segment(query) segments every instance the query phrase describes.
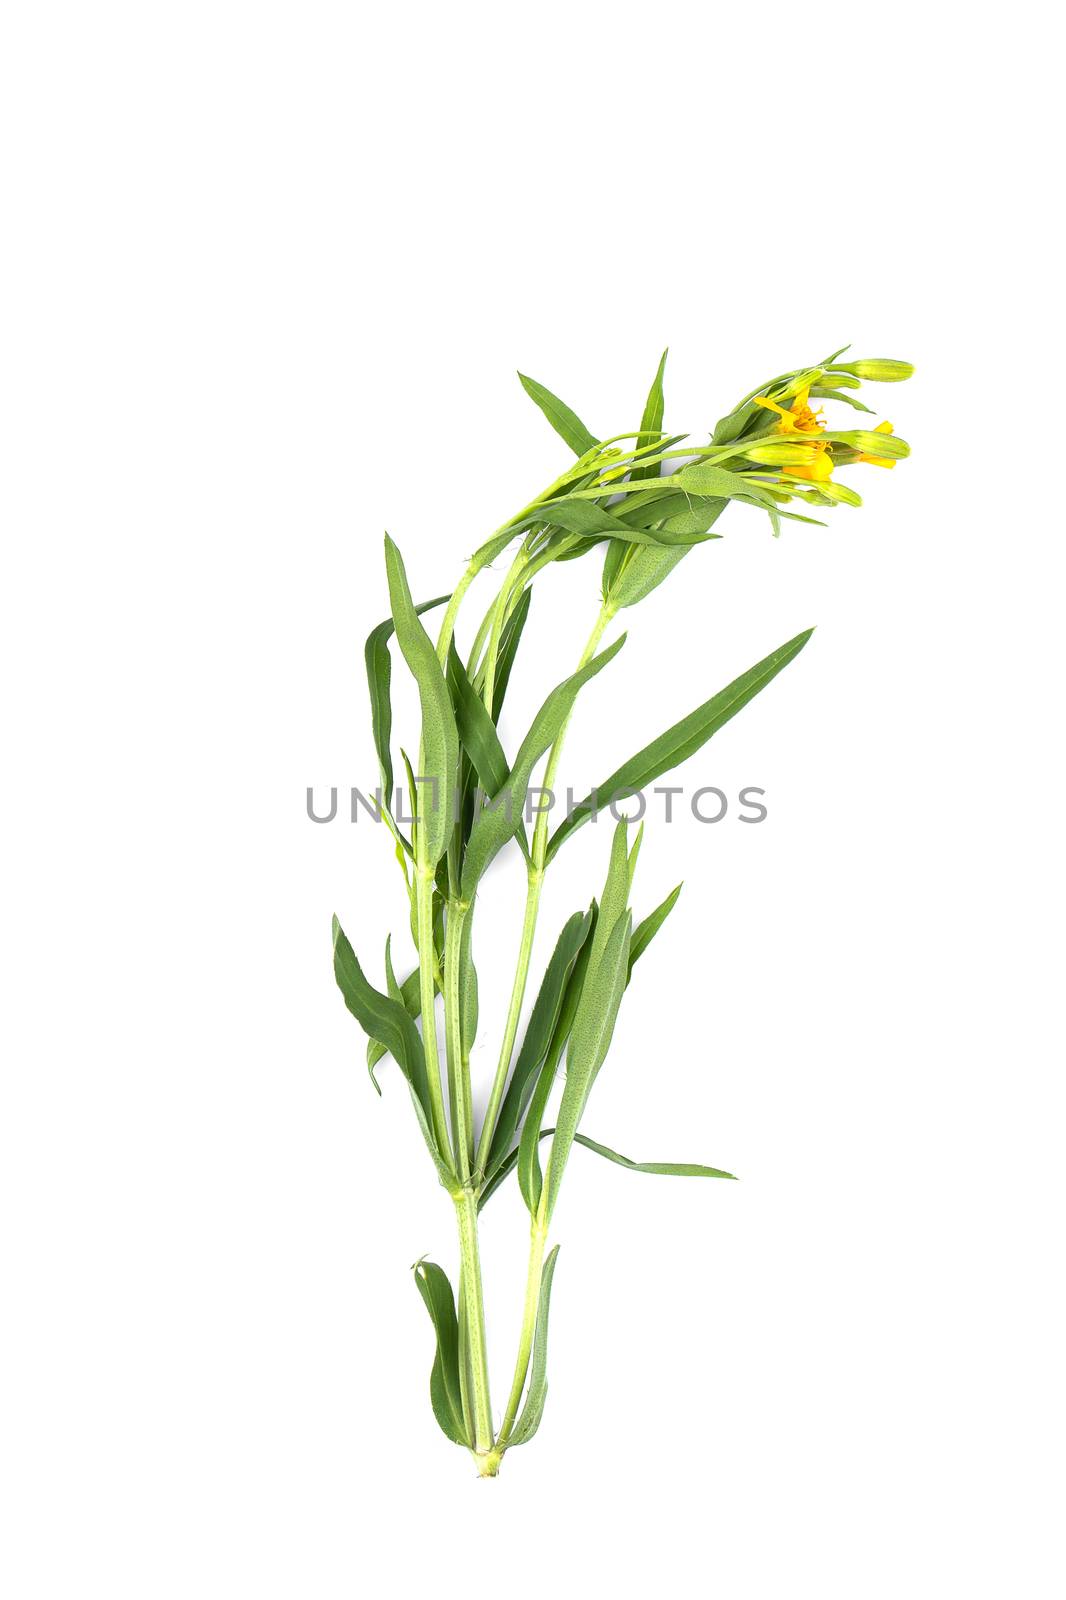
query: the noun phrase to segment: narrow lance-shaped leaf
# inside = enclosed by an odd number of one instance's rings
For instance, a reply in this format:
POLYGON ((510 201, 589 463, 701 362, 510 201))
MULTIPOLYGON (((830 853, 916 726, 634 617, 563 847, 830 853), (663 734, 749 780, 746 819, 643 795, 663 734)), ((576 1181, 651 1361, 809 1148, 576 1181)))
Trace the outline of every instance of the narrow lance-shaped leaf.
POLYGON ((593 933, 590 955, 590 969, 595 970, 603 956, 607 944, 619 920, 626 912, 631 884, 628 848, 628 824, 624 818, 616 823, 612 837, 607 875, 599 903, 596 925, 593 933))
POLYGON ((434 647, 416 614, 400 552, 392 540, 386 535, 385 546, 390 598, 398 643, 418 687, 422 714, 422 770, 418 806, 420 850, 429 866, 436 866, 446 848, 454 816, 454 798, 458 780, 459 739, 448 688, 434 647))
POLYGON ((431 1405, 439 1425, 447 1437, 455 1443, 469 1447, 471 1443, 464 1421, 460 1385, 458 1328, 453 1291, 444 1270, 431 1261, 423 1260, 416 1264, 414 1271, 415 1281, 431 1319, 436 1337, 436 1347, 430 1378, 431 1405))
MULTIPOLYGON (((420 1014, 421 1004, 420 970, 416 967, 399 985, 399 997, 408 1015, 416 1020, 420 1014)), ((369 1039, 367 1047, 367 1067, 374 1087, 380 1096, 381 1090, 376 1078, 374 1069, 388 1052, 385 1046, 375 1039, 369 1039)))
POLYGON ((509 1449, 529 1441, 536 1432, 542 1419, 547 1390, 546 1368, 548 1327, 552 1282, 559 1249, 557 1244, 551 1251, 544 1262, 534 1337, 530 1376, 525 1404, 507 1444, 509 1449))
MULTIPOLYGON (((391 751, 391 657, 388 645, 394 630, 394 623, 391 617, 378 624, 366 638, 364 653, 371 710, 372 730, 381 774, 384 805, 391 810, 394 782, 394 775, 391 751)), ((418 605, 415 609, 417 616, 446 603, 450 597, 445 595, 418 605)))
POLYGON ((490 1174, 495 1166, 508 1152, 532 1089, 532 1077, 546 1056, 561 1011, 567 983, 575 963, 592 927, 593 914, 575 912, 564 925, 548 965, 534 1004, 516 1063, 501 1106, 485 1170, 490 1174))
POLYGON ((368 982, 338 919, 333 917, 334 969, 337 983, 347 1006, 370 1037, 378 1040, 396 1060, 408 1082, 419 1125, 442 1184, 451 1189, 453 1176, 435 1141, 430 1127, 429 1093, 422 1039, 404 1005, 377 990, 368 982))
POLYGON ((605 1158, 632 1171, 656 1175, 705 1177, 735 1180, 735 1175, 726 1171, 702 1164, 670 1162, 640 1162, 634 1161, 582 1134, 576 1133, 575 1141, 605 1158))
MULTIPOLYGON (((705 1164, 673 1162, 635 1162, 578 1131, 574 1137, 574 1143, 618 1164, 631 1171, 655 1175, 714 1178, 736 1181, 736 1175, 705 1164)), ((479 1210, 506 1180, 512 1170, 518 1167, 520 1185, 522 1181, 522 1150, 518 1149, 511 1152, 485 1189, 479 1202, 479 1210)), ((538 1129, 537 1139, 543 1140, 553 1136, 556 1130, 553 1126, 538 1129)), ((530 1200, 524 1195, 528 1207, 530 1200)), ((531 1209, 535 1212, 535 1204, 531 1209)))
POLYGON ((634 964, 648 947, 672 910, 681 892, 682 884, 678 884, 656 908, 634 928, 631 944, 630 957, 630 976, 634 964))
POLYGON ((632 917, 628 912, 617 921, 598 965, 590 966, 574 1023, 567 1055, 567 1076, 550 1155, 546 1181, 546 1196, 541 1197, 540 1208, 546 1221, 552 1216, 570 1151, 593 1084, 609 1049, 628 972, 632 917))
POLYGON ((498 724, 515 659, 528 615, 532 596, 532 586, 524 589, 502 630, 497 658, 494 693, 493 721, 498 724))
MULTIPOLYGON (((664 414, 664 402, 663 379, 669 349, 663 352, 645 404, 637 446, 648 444, 662 429, 664 414)), ((652 463, 648 466, 636 466, 631 473, 633 480, 659 476, 661 469, 661 463, 652 463)))
POLYGON ((802 649, 814 631, 809 628, 758 663, 627 761, 585 797, 556 830, 549 842, 546 858, 550 861, 567 838, 591 816, 622 795, 638 791, 658 777, 672 770, 698 751, 715 733, 764 688, 802 649))
MULTIPOLYGON (((542 1190, 542 1174, 538 1151, 540 1134, 559 1064, 570 1035, 583 990, 592 948, 592 938, 588 937, 582 947, 569 978, 558 1020, 525 1115, 518 1152, 518 1180, 522 1197, 532 1218, 536 1218, 542 1190)), ((598 903, 594 900, 591 909, 593 931, 599 914, 598 903)), ((506 1161, 500 1170, 506 1170, 506 1161)))
POLYGON ((452 641, 448 656, 447 677, 451 691, 460 741, 470 760, 478 780, 486 793, 493 794, 506 782, 509 768, 495 725, 479 695, 475 692, 452 641))
POLYGON ((690 531, 669 526, 663 518, 648 514, 645 505, 643 520, 624 519, 599 505, 595 497, 603 497, 614 492, 628 492, 625 485, 609 485, 576 491, 567 497, 546 503, 516 525, 516 531, 539 524, 560 528, 571 534, 585 535, 592 539, 614 538, 627 543, 651 547, 678 545, 684 547, 703 542, 704 535, 697 529, 690 531))
POLYGON ((476 818, 466 850, 461 881, 463 899, 472 900, 481 877, 493 858, 521 826, 523 809, 533 767, 553 743, 570 715, 579 690, 611 660, 625 642, 624 633, 616 642, 556 687, 541 706, 516 756, 508 780, 476 818))
POLYGON ((599 442, 570 408, 542 384, 519 372, 520 381, 525 391, 541 410, 551 425, 579 458, 597 446, 599 442))

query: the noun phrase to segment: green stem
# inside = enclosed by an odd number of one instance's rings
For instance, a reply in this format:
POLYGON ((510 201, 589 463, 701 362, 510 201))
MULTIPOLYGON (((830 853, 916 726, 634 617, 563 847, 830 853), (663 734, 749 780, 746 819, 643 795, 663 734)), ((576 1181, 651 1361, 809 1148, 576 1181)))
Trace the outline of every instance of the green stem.
POLYGON ((532 1230, 522 1326, 513 1381, 500 1431, 497 1438, 497 1448, 501 1449, 506 1445, 516 1420, 523 1392, 531 1354, 539 1302, 547 1229, 534 1220, 532 1230))
MULTIPOLYGON (((542 809, 537 815, 527 881, 527 894, 518 959, 501 1049, 479 1140, 475 1167, 478 1174, 483 1174, 491 1146, 500 1105, 507 1083, 528 976, 538 917, 547 850, 548 812, 542 809)), ((616 612, 606 600, 602 606, 579 663, 577 671, 590 661, 603 634, 616 612)), ((543 786, 550 791, 554 786, 568 723, 564 723, 549 755, 543 786)))
POLYGON ((482 696, 487 711, 492 715, 495 686, 495 677, 499 648, 507 612, 507 603, 523 572, 528 560, 528 555, 524 543, 505 578, 493 608, 491 628, 485 662, 484 686, 482 696))
POLYGON ((460 982, 461 974, 461 955, 464 924, 470 907, 457 900, 450 900, 447 908, 444 973, 446 1053, 450 1100, 459 1177, 464 1184, 469 1180, 473 1137, 470 1117, 471 1097, 468 1066, 464 1064, 462 1045, 460 982))
POLYGON ((415 875, 416 918, 419 964, 422 1028, 433 1128, 442 1159, 448 1164, 453 1164, 451 1155, 441 1082, 435 1004, 435 987, 436 955, 433 936, 433 902, 434 880, 432 869, 426 865, 420 850, 415 875))
POLYGON ((455 1198, 461 1263, 460 1285, 465 1321, 466 1343, 470 1369, 470 1399, 473 1412, 475 1452, 481 1457, 492 1451, 493 1439, 482 1286, 478 1241, 477 1212, 473 1191, 467 1185, 455 1198))
POLYGON ((522 1006, 536 929, 543 873, 531 867, 529 874, 524 916, 518 959, 498 1062, 482 1125, 475 1164, 477 1174, 483 1175, 488 1158, 500 1106, 507 1082, 522 1006))
POLYGON ((481 569, 481 564, 475 558, 469 565, 453 592, 442 623, 437 646, 437 655, 443 669, 446 665, 450 646, 460 606, 471 583, 481 569))

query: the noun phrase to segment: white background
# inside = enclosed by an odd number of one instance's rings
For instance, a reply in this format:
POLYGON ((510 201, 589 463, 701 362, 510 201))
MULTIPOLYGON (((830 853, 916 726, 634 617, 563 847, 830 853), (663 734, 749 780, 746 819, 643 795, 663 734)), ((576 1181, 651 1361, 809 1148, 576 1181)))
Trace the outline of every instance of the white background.
MULTIPOLYGON (((4 879, 6 1010, 2 1166, 2 1586, 6 1597, 337 1597, 429 1584, 446 1597, 596 1585, 625 1596, 679 1590, 746 1598, 1061 1595, 1061 1187, 1059 653, 1063 591, 1057 259, 1047 218, 1058 191, 1051 48, 1030 6, 700 7, 239 5, 7 7, 3 53, 4 879), (304 787, 374 782, 360 647, 385 608, 381 530, 399 540, 422 597, 448 589, 472 547, 561 469, 567 455, 513 378, 518 366, 557 389, 599 433, 634 427, 661 348, 668 342, 667 424, 698 432, 767 375, 851 341, 856 353, 913 359, 914 383, 871 392, 914 448, 905 466, 860 474, 867 505, 776 540, 742 507, 631 620, 629 645, 574 720, 569 776, 586 783, 805 625, 820 625, 803 655, 685 771, 688 781, 768 789, 767 823, 649 826, 638 879, 638 913, 685 877, 679 908, 640 968, 586 1120, 592 1134, 637 1158, 709 1160, 742 1175, 735 1186, 634 1176, 576 1151, 559 1211, 550 1392, 542 1432, 487 1484, 437 1430, 427 1400, 431 1334, 407 1267, 426 1251, 454 1270, 452 1226, 391 1065, 378 1102, 330 971, 329 916, 336 908, 374 976, 387 930, 404 942, 400 879, 376 830, 307 822, 304 787)), ((573 664, 596 607, 598 558, 543 579, 504 730, 512 745, 545 688, 573 664)), ((512 1188, 485 1215, 496 1408, 513 1360, 524 1268, 523 1212, 512 1188)), ((515 876, 495 873, 480 911, 484 1074, 517 939, 515 876)), ((587 828, 560 859, 537 952, 603 877, 607 833, 587 828)))

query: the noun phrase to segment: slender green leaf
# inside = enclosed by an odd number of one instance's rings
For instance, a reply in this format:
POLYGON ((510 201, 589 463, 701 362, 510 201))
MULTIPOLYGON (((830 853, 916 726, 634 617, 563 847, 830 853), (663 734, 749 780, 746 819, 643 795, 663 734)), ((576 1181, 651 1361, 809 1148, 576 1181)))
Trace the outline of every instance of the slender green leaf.
POLYGON ((629 972, 631 977, 633 964, 647 948, 672 910, 681 892, 682 884, 678 884, 657 908, 639 923, 634 929, 631 943, 629 972))
POLYGON ((627 981, 632 924, 631 913, 619 918, 597 965, 593 953, 575 1018, 567 1054, 567 1074, 548 1165, 546 1202, 542 1199, 541 1208, 549 1219, 553 1213, 570 1151, 593 1084, 609 1049, 622 996, 627 981))
POLYGON ((836 387, 832 388, 817 386, 810 390, 811 397, 835 401, 839 400, 855 409, 872 415, 876 413, 870 408, 853 396, 836 387))
POLYGON ((507 780, 509 767, 493 721, 471 683, 452 641, 448 657, 447 678, 451 691, 460 741, 470 760, 479 782, 487 794, 495 794, 507 780))
MULTIPOLYGON (((578 1131, 574 1137, 574 1142, 631 1170, 656 1175, 711 1177, 735 1180, 737 1176, 723 1170, 701 1164, 660 1162, 634 1162, 578 1131)), ((479 1211, 514 1170, 518 1166, 520 1185, 522 1180, 522 1157, 524 1152, 520 1146, 511 1152, 486 1185, 479 1200, 479 1211)), ((548 1139, 557 1131, 554 1127, 539 1128, 537 1135, 538 1140, 548 1139)), ((535 1212, 534 1204, 530 1209, 535 1212)))
MULTIPOLYGON (((416 967, 403 981, 399 986, 399 997, 409 1015, 414 1019, 419 1018, 421 1007, 421 989, 419 969, 416 967)), ((367 1065, 372 1082, 380 1097, 381 1091, 376 1078, 374 1069, 389 1051, 377 1039, 369 1039, 367 1047, 367 1065)))
MULTIPOLYGON (((669 349, 663 351, 653 383, 649 392, 641 422, 640 436, 637 442, 637 447, 651 442, 651 438, 661 433, 664 414, 663 378, 669 349)), ((631 473, 631 479, 654 478, 660 474, 661 463, 652 463, 646 466, 636 466, 631 473)))
POLYGON ((508 1448, 515 1447, 529 1441, 537 1431, 542 1418, 547 1391, 546 1369, 548 1325, 552 1282, 559 1249, 557 1244, 550 1252, 544 1263, 534 1337, 529 1384, 524 1405, 508 1443, 508 1448))
POLYGON ((594 971, 602 958, 608 942, 619 920, 626 912, 630 888, 628 845, 628 823, 623 819, 616 823, 612 837, 607 877, 600 900, 590 953, 590 969, 594 971))
MULTIPOLYGON (((531 1217, 536 1217, 542 1190, 542 1174, 538 1151, 540 1133, 559 1064, 571 1032, 583 990, 592 948, 592 938, 586 937, 568 980, 559 1016, 525 1115, 518 1152, 518 1179, 521 1193, 531 1217)), ((594 899, 591 910, 593 932, 599 915, 599 904, 594 899)))
MULTIPOLYGON (((615 492, 628 492, 628 485, 620 484, 577 491, 563 498, 548 502, 517 525, 517 529, 539 525, 560 528, 571 534, 583 535, 592 539, 615 538, 623 542, 652 547, 690 546, 705 541, 702 532, 669 526, 660 518, 645 513, 642 520, 622 518, 599 505, 596 498, 615 492)), ((674 498, 663 493, 661 499, 674 498)))
POLYGON ((659 1175, 719 1178, 735 1180, 735 1175, 720 1169, 700 1164, 668 1162, 636 1162, 578 1132, 575 1136, 576 1142, 613 1162, 633 1171, 659 1175))
POLYGON ((493 721, 498 724, 500 715, 518 648, 528 615, 532 594, 532 586, 524 589, 521 596, 507 620, 501 633, 495 676, 493 721))
POLYGON ((520 381, 525 391, 538 406, 554 429, 579 458, 597 446, 598 441, 570 408, 549 390, 535 380, 519 373, 520 381))
POLYGON ((473 959, 472 948, 473 917, 469 915, 465 918, 460 946, 460 1014, 461 1046, 464 1059, 468 1061, 476 1038, 479 1016, 479 995, 477 974, 473 959))
POLYGON ((601 810, 621 795, 639 790, 658 777, 672 770, 698 751, 714 734, 752 699, 799 653, 811 636, 813 629, 808 629, 766 657, 627 761, 585 798, 557 828, 549 841, 547 856, 549 862, 567 838, 597 810, 601 810))
POLYGON ((768 491, 753 481, 751 474, 733 472, 707 462, 699 462, 681 470, 671 479, 677 488, 687 494, 717 498, 736 498, 753 499, 761 505, 776 504, 768 491))
MULTIPOLYGON (((391 751, 391 657, 388 644, 395 628, 391 616, 377 625, 367 637, 364 652, 370 702, 373 735, 381 774, 384 805, 391 809, 394 779, 391 751)), ((414 609, 418 615, 447 602, 451 596, 445 595, 419 605, 414 609)))
POLYGON ((429 1090, 422 1040, 404 1005, 374 988, 367 980, 338 919, 333 917, 334 970, 337 982, 347 1006, 371 1038, 378 1040, 395 1059, 408 1083, 419 1124, 442 1183, 451 1190, 453 1176, 434 1139, 429 1122, 429 1090))
POLYGON ((557 686, 544 701, 517 753, 508 780, 476 817, 467 847, 462 872, 463 899, 472 900, 482 875, 494 857, 519 828, 531 774, 536 763, 554 742, 570 715, 579 690, 613 658, 626 640, 623 634, 615 643, 557 686))
POLYGON ((471 1442, 464 1420, 460 1385, 458 1328, 454 1295, 448 1278, 442 1268, 427 1259, 415 1264, 414 1273, 415 1281, 433 1324, 436 1340, 436 1347, 430 1378, 430 1397, 434 1414, 444 1434, 456 1444, 471 1447, 471 1442))
POLYGON ((568 981, 578 956, 590 933, 594 920, 591 910, 585 913, 575 912, 564 925, 548 965, 532 1010, 517 1060, 501 1106, 485 1170, 490 1173, 508 1151, 532 1091, 532 1079, 546 1056, 559 1018, 568 981))
POLYGON ((455 794, 458 782, 459 740, 450 695, 435 649, 415 611, 400 551, 386 534, 385 549, 391 603, 398 644, 418 686, 422 715, 422 784, 419 795, 419 835, 425 860, 434 867, 445 851, 454 818, 455 794))

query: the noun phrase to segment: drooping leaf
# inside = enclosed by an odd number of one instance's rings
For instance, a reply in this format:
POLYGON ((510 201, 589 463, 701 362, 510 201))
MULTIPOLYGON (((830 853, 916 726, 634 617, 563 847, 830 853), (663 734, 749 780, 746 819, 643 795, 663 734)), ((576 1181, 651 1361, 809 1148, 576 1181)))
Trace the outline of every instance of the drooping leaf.
POLYGON ((605 667, 626 641, 624 633, 617 641, 553 689, 542 705, 518 751, 507 781, 476 817, 467 846, 462 871, 462 894, 464 899, 473 901, 479 881, 493 858, 519 828, 533 767, 554 741, 569 717, 578 693, 582 686, 605 667))
MULTIPOLYGON (((634 1162, 578 1131, 574 1137, 574 1142, 633 1171, 657 1175, 711 1177, 736 1180, 736 1175, 723 1170, 701 1164, 662 1162, 634 1162)), ((479 1204, 479 1211, 510 1175, 511 1171, 518 1167, 520 1185, 522 1181, 522 1149, 512 1151, 483 1189, 479 1204)), ((553 1136, 556 1130, 553 1126, 538 1129, 537 1139, 543 1140, 553 1136)), ((535 1204, 531 1209, 535 1212, 535 1204)))
POLYGON ((459 740, 450 695, 434 646, 416 614, 399 549, 386 534, 385 547, 391 606, 399 645, 418 687, 422 714, 422 772, 418 806, 420 847, 429 866, 435 866, 445 851, 454 818, 455 793, 458 782, 459 740))
POLYGON ((546 1372, 548 1327, 552 1282, 559 1249, 557 1244, 549 1253, 544 1263, 534 1336, 529 1384, 523 1409, 507 1444, 509 1449, 529 1441, 537 1431, 542 1418, 547 1390, 546 1372))
POLYGON ((578 1132, 574 1138, 578 1143, 611 1161, 632 1171, 660 1175, 718 1178, 735 1180, 735 1175, 720 1169, 700 1164, 668 1162, 636 1162, 578 1132))
POLYGON ((450 1189, 454 1177, 435 1140, 430 1125, 429 1087, 422 1040, 404 1005, 379 991, 368 982, 338 919, 333 917, 334 969, 337 983, 347 1006, 370 1037, 379 1041, 396 1060, 408 1083, 420 1127, 442 1183, 450 1189))
POLYGON ((556 829, 548 843, 547 858, 549 862, 567 838, 597 810, 601 810, 621 795, 637 791, 679 765, 700 749, 715 733, 764 688, 799 653, 811 636, 813 629, 808 629, 769 655, 628 760, 587 796, 556 829))
POLYGON ((501 1106, 485 1169, 489 1174, 509 1150, 533 1087, 533 1077, 548 1051, 562 1007, 566 987, 575 962, 592 928, 593 915, 591 911, 585 913, 575 912, 564 925, 548 965, 534 1004, 516 1063, 501 1106))
POLYGON ((440 1427, 447 1437, 457 1444, 470 1447, 471 1443, 464 1420, 460 1383, 458 1326, 453 1292, 447 1275, 437 1264, 423 1259, 414 1266, 415 1281, 433 1324, 436 1340, 436 1347, 430 1378, 430 1393, 432 1409, 440 1427))
POLYGON ((569 407, 544 386, 535 380, 519 373, 520 382, 526 392, 537 405, 555 430, 579 458, 595 448, 599 442, 569 407))
MULTIPOLYGON (((391 809, 394 780, 391 746, 391 657, 388 644, 394 630, 393 618, 389 617, 377 625, 367 637, 364 649, 366 671, 371 708, 372 730, 380 767, 384 805, 391 809)), ((451 597, 446 595, 423 603, 414 608, 417 616, 447 602, 451 597)))

